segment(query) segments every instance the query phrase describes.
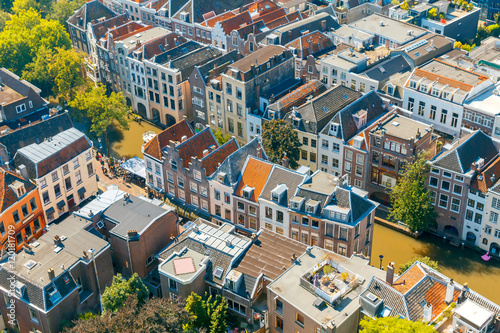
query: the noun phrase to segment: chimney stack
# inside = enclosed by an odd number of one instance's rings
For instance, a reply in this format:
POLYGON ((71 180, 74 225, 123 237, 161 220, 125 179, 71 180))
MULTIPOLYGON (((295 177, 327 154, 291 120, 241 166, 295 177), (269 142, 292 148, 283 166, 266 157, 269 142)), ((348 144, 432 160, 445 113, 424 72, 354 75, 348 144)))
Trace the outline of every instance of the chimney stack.
POLYGON ((291 257, 291 261, 292 265, 296 260, 296 256, 294 252, 291 257))
POLYGON ((53 280, 55 277, 55 273, 53 268, 49 268, 48 271, 48 275, 50 280, 53 280))
POLYGON ((262 147, 259 146, 257 149, 257 158, 262 158, 262 147))
POLYGON ((54 237, 54 245, 57 246, 61 245, 62 242, 59 236, 57 235, 55 236, 54 237))
POLYGON ((449 304, 450 303, 453 301, 454 288, 454 284, 453 279, 450 279, 449 283, 447 284, 446 291, 445 302, 449 304))
POLYGON ((386 281, 388 284, 392 286, 394 281, 394 275, 395 271, 394 264, 393 262, 390 262, 387 267, 386 274, 386 281))
POLYGON ((321 23, 321 30, 322 32, 326 31, 326 20, 322 20, 321 23))
POLYGON ((427 322, 427 323, 431 322, 432 318, 432 306, 431 304, 427 302, 423 309, 423 322, 427 322))
POLYGON ((289 161, 287 155, 286 157, 286 153, 284 153, 284 156, 282 160, 282 166, 286 168, 290 167, 289 166, 289 161))
POLYGON ((138 234, 137 230, 133 229, 135 230, 128 230, 127 233, 129 239, 133 238, 138 236, 138 234))

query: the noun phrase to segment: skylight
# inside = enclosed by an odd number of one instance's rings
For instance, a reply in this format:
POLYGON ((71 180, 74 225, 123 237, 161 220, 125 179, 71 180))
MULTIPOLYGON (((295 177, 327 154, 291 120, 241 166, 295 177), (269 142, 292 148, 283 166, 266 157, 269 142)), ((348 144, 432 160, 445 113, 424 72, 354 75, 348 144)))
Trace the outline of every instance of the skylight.
POLYGON ((222 277, 222 275, 224 271, 224 269, 220 267, 216 267, 216 268, 214 272, 214 276, 219 279, 223 278, 222 277))

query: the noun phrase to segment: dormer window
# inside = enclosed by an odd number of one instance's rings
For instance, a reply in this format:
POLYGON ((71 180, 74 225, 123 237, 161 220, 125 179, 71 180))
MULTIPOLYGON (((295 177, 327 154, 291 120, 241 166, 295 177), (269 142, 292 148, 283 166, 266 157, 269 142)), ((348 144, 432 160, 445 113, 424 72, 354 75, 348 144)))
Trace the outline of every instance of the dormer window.
POLYGON ((26 191, 24 184, 21 182, 16 180, 9 186, 16 195, 19 199, 20 198, 25 195, 26 191))
POLYGON ((439 97, 439 89, 437 88, 433 88, 432 91, 431 95, 432 93, 432 97, 433 96, 439 97))
POLYGON ((294 118, 293 121, 293 123, 295 127, 299 127, 300 125, 300 118, 294 118))
POLYGON ((300 210, 304 199, 303 197, 295 196, 291 198, 289 202, 289 208, 293 209, 300 210))
POLYGON ((336 136, 338 132, 338 130, 339 124, 337 123, 331 123, 330 126, 330 133, 328 134, 336 136))
POLYGON ((274 111, 269 111, 269 118, 271 119, 275 119, 275 115, 274 111))
POLYGON ((279 195, 276 193, 272 193, 272 201, 278 202, 279 200, 279 195))
POLYGON ((387 88, 387 94, 393 96, 394 94, 394 87, 392 85, 388 85, 387 88))
POLYGON ((306 212, 310 214, 316 214, 317 209, 319 206, 319 201, 317 201, 310 199, 306 204, 306 212))
POLYGON ((218 180, 220 183, 224 183, 225 177, 226 177, 226 173, 220 172, 218 175, 218 180))
POLYGON ((281 184, 277 186, 271 191, 271 197, 272 201, 276 202, 280 202, 280 201, 286 193, 287 189, 286 185, 282 184, 281 184))
POLYGON ((243 196, 245 199, 250 200, 252 196, 254 190, 255 189, 247 185, 243 188, 243 196))
POLYGON ((442 98, 445 99, 449 99, 449 97, 450 93, 445 91, 444 91, 442 95, 442 98))
POLYGON ((421 92, 427 92, 428 90, 428 89, 427 85, 421 84, 420 89, 421 92))
POLYGON ((412 80, 411 79, 409 86, 411 87, 409 88, 416 89, 417 89, 417 82, 412 80))

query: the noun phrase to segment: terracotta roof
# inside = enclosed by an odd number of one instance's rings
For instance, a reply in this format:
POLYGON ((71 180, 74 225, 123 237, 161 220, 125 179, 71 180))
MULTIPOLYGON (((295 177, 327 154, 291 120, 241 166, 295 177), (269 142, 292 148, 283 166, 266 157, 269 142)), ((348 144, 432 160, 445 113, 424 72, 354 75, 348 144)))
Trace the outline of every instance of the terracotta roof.
POLYGON ((233 138, 206 156, 202 158, 202 165, 205 170, 205 173, 207 177, 213 174, 224 160, 231 154, 236 151, 239 147, 236 139, 233 138))
POLYGON ((398 291, 404 294, 414 286, 421 280, 425 277, 425 275, 418 265, 414 265, 409 269, 397 279, 394 283, 392 287, 398 291))
POLYGON ((305 252, 307 245, 291 239, 285 236, 273 232, 263 228, 258 238, 252 245, 235 268, 238 271, 256 278, 262 273, 267 277, 273 280, 283 273, 283 266, 287 269, 292 265, 291 257, 294 253, 298 258, 305 252))
POLYGON ((263 0, 261 1, 257 1, 252 3, 246 7, 244 8, 247 10, 251 12, 257 11, 259 12, 263 11, 268 12, 277 9, 278 7, 276 4, 269 0, 263 0), (270 8, 266 8, 267 5, 270 8))
MULTIPOLYGON (((119 36, 119 38, 114 37, 114 40, 117 41, 126 39, 139 33, 145 31, 152 29, 153 29, 153 26, 149 25, 145 26, 142 25, 137 29, 119 36)), ((113 33, 116 29, 110 32, 113 33)), ((124 27, 119 27, 122 28, 124 27)))
POLYGON ((237 15, 232 12, 233 11, 228 11, 221 14, 211 18, 207 20, 202 23, 202 26, 205 26, 213 28, 217 22, 220 22, 235 16, 237 15))
POLYGON ((331 39, 326 35, 318 31, 313 32, 300 37, 285 45, 287 47, 293 47, 297 49, 297 56, 304 59, 309 55, 313 55, 317 53, 321 52, 333 47, 333 43, 331 39))
POLYGON ((281 9, 277 9, 271 12, 263 13, 258 16, 258 20, 263 20, 267 25, 267 23, 275 20, 286 15, 286 12, 284 8, 279 8, 281 9))
POLYGON ((16 181, 23 183, 25 188, 26 193, 28 193, 35 189, 35 185, 29 181, 25 179, 13 172, 0 168, 0 212, 2 213, 9 207, 18 201, 18 197, 14 192, 9 186, 16 181))
POLYGON ((122 15, 117 16, 109 19, 105 21, 97 23, 92 26, 92 29, 94 34, 98 41, 102 36, 104 36, 108 30, 124 24, 130 21, 126 14, 122 14, 122 15))
POLYGON ((297 11, 282 17, 266 23, 267 27, 272 30, 291 22, 303 19, 308 17, 305 13, 301 13, 297 11))
POLYGON ((239 29, 243 25, 247 25, 252 23, 253 21, 248 11, 239 14, 235 16, 225 20, 221 22, 220 23, 226 35, 230 35, 231 31, 239 29))
POLYGON ((307 83, 284 96, 275 103, 274 102, 273 109, 275 106, 277 110, 281 111, 285 114, 290 111, 293 106, 298 106, 304 104, 308 95, 314 97, 326 91, 327 89, 325 85, 321 81, 317 80, 312 80, 307 83))
POLYGON ((180 142, 183 136, 185 136, 188 138, 192 137, 194 133, 187 121, 183 119, 179 122, 171 126, 157 135, 147 143, 145 144, 144 149, 144 153, 156 159, 161 160, 161 151, 164 147, 168 145, 170 141, 180 142))
POLYGON ((256 202, 266 183, 269 175, 273 167, 273 165, 267 162, 251 157, 249 157, 241 178, 241 179, 235 192, 236 196, 243 197, 243 188, 248 185, 250 187, 254 188, 250 201, 256 202))
POLYGON ((191 158, 194 157, 200 159, 204 158, 204 151, 210 149, 211 147, 215 149, 219 147, 219 146, 210 128, 206 128, 192 137, 176 146, 176 150, 178 151, 179 157, 182 161, 184 167, 189 169, 189 163, 191 162, 191 158))
POLYGON ((495 184, 499 178, 500 174, 500 155, 488 165, 485 169, 475 176, 471 183, 470 188, 483 193, 486 193, 488 189, 495 185, 495 184))
MULTIPOLYGON (((441 283, 435 282, 431 288, 427 290, 425 295, 425 299, 432 307, 432 314, 431 321, 435 320, 445 309, 447 305, 444 301, 445 299, 447 286, 441 283)), ((454 290, 453 301, 457 302, 460 292, 456 289, 454 290)))

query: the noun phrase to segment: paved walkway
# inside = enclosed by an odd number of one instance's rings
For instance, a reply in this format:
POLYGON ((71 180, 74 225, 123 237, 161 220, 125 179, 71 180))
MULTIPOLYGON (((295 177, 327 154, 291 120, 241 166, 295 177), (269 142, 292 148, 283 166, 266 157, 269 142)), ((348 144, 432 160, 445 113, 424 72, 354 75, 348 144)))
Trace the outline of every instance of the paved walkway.
MULTIPOLYGON (((99 179, 98 183, 98 187, 102 192, 106 191, 108 185, 118 185, 119 189, 136 196, 142 195, 147 196, 147 193, 145 189, 134 184, 126 182, 124 182, 122 178, 113 175, 110 177, 104 174, 102 170, 99 162, 93 157, 93 164, 99 179)), ((107 166, 107 163, 104 164, 107 166)))

